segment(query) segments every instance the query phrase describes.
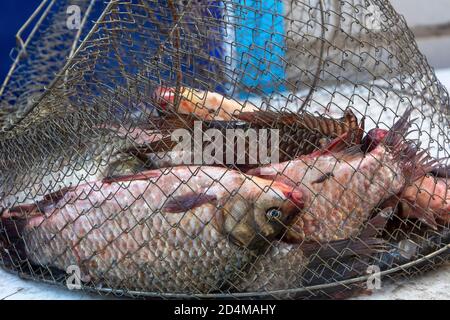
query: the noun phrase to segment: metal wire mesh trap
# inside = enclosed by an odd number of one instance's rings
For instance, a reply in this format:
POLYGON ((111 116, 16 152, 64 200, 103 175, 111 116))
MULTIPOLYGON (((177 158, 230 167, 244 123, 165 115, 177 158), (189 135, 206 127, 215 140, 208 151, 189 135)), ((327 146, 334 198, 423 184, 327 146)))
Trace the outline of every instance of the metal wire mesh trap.
POLYGON ((448 95, 419 51, 407 25, 386 0, 230 0, 147 0, 77 1, 44 1, 19 33, 16 59, 1 89, 0 148, 0 232, 1 266, 23 277, 105 293, 153 297, 340 298, 374 289, 379 281, 392 281, 428 270, 448 261, 450 208, 447 159, 449 155, 448 95))

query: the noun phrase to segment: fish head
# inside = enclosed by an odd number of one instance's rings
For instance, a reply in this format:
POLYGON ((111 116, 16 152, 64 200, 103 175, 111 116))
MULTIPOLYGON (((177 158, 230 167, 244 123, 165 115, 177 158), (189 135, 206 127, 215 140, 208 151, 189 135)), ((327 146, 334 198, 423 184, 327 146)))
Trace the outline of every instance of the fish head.
MULTIPOLYGON (((220 94, 215 92, 205 91, 187 87, 180 87, 177 91, 177 88, 160 86, 154 91, 153 96, 154 101, 161 109, 166 110, 175 109, 178 113, 187 114, 193 114, 199 118, 206 121, 215 120, 231 120, 231 115, 235 110, 240 110, 244 108, 242 105, 237 102, 230 101, 220 94), (176 95, 179 94, 179 102, 175 106, 176 95), (227 106, 228 106, 230 110, 227 111, 227 106)), ((251 108, 247 108, 247 110, 254 110, 251 108)))
POLYGON ((240 246, 253 250, 263 248, 282 234, 285 229, 291 225, 302 211, 304 205, 303 192, 297 187, 288 185, 281 182, 267 180, 255 177, 250 180, 246 180, 230 203, 227 209, 226 219, 224 224, 226 232, 232 241, 240 246))

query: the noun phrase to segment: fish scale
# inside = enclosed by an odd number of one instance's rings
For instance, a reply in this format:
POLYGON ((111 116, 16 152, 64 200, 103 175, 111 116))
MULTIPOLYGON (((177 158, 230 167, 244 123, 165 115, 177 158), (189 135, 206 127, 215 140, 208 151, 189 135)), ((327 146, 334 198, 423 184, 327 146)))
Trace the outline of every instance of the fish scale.
POLYGON ((287 162, 269 165, 247 171, 250 174, 273 179, 297 186, 303 190, 305 201, 305 214, 299 216, 287 238, 294 242, 311 241, 326 242, 347 239, 356 235, 378 205, 389 198, 399 193, 405 186, 408 179, 433 168, 433 164, 425 154, 414 148, 411 141, 405 138, 411 124, 409 118, 412 110, 408 110, 398 121, 390 131, 386 131, 382 139, 375 144, 367 143, 379 129, 374 129, 369 132, 361 146, 348 147, 348 140, 353 138, 347 134, 341 138, 336 138, 326 149, 287 162), (364 150, 365 146, 373 149, 364 150))
POLYGON ((188 291, 206 293, 226 287, 234 288, 247 277, 249 265, 284 227, 280 222, 265 220, 262 224, 256 221, 257 216, 265 217, 266 211, 273 207, 280 208, 284 224, 292 220, 294 215, 299 214, 300 198, 295 198, 292 188, 257 178, 255 182, 245 175, 222 168, 174 168, 168 172, 150 171, 147 179, 136 177, 115 182, 92 182, 66 191, 60 199, 55 198, 36 204, 36 208, 23 217, 24 207, 4 209, 1 222, 6 226, 11 226, 9 237, 13 238, 12 232, 17 229, 17 223, 21 223, 20 234, 14 244, 18 251, 36 265, 56 268, 63 271, 72 265, 80 267, 83 281, 113 287, 123 287, 134 290, 173 292, 188 291), (165 206, 174 198, 192 194, 213 194, 221 205, 221 210, 215 204, 207 202, 179 212, 168 212, 165 206), (39 219, 38 223, 31 223, 31 219, 39 219), (265 227, 277 223, 271 229, 265 227))

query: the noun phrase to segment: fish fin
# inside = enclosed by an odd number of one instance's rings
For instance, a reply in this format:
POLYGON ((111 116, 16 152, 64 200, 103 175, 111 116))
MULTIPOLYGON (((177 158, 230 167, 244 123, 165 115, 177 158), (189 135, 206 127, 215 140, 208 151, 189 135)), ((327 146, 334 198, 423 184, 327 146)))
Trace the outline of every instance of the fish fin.
POLYGON ((384 138, 384 143, 389 146, 393 146, 397 145, 400 141, 406 137, 409 129, 414 121, 409 119, 413 111, 413 107, 409 107, 400 118, 392 127, 384 138))
POLYGON ((435 214, 429 209, 420 208, 409 201, 405 200, 401 205, 401 215, 406 218, 415 218, 422 222, 434 230, 437 230, 438 223, 437 223, 435 214))
POLYGON ((427 174, 432 172, 437 169, 440 165, 438 160, 434 159, 428 154, 426 150, 418 151, 417 148, 410 146, 407 141, 404 145, 399 147, 399 151, 393 155, 398 159, 401 160, 407 181, 408 185, 419 179, 427 174))
POLYGON ((385 228, 388 222, 393 216, 395 211, 393 207, 387 207, 380 211, 372 218, 365 224, 365 228, 360 232, 360 237, 367 238, 375 237, 381 233, 385 228))
POLYGON ((159 170, 147 170, 149 171, 144 171, 137 174, 126 175, 118 176, 107 177, 102 180, 103 183, 107 183, 109 184, 117 182, 137 181, 138 180, 147 180, 154 179, 160 177, 163 173, 159 170))
POLYGON ((210 195, 203 193, 198 194, 196 193, 191 193, 186 195, 180 196, 170 196, 164 204, 161 210, 165 212, 172 213, 180 213, 185 212, 208 203, 216 203, 217 199, 216 195, 210 195))
POLYGON ((3 210, 1 216, 3 218, 13 218, 11 217, 18 218, 24 218, 28 215, 31 215, 38 210, 39 210, 39 208, 37 204, 25 204, 17 206, 7 209, 3 210))
POLYGON ((375 252, 383 250, 385 242, 384 239, 361 235, 354 239, 348 239, 332 241, 327 243, 320 243, 313 241, 309 242, 305 242, 300 245, 305 255, 314 256, 323 259, 351 256, 356 255, 370 255, 375 252))
POLYGON ((349 107, 344 112, 344 116, 339 119, 329 118, 321 116, 317 116, 307 112, 299 113, 285 110, 281 111, 261 110, 250 112, 241 112, 235 115, 236 119, 250 123, 256 126, 269 127, 276 124, 293 125, 309 128, 311 130, 316 130, 321 131, 319 124, 323 121, 331 121, 334 123, 345 123, 349 130, 358 126, 356 117, 349 107))
POLYGON ((311 184, 323 183, 324 182, 333 177, 334 177, 334 176, 333 172, 328 172, 324 174, 314 181, 311 182, 311 184))
POLYGON ((67 192, 72 191, 76 188, 71 186, 69 187, 65 187, 60 189, 60 190, 46 194, 43 199, 43 201, 39 202, 42 205, 46 205, 49 203, 53 203, 57 202, 63 198, 67 192))
POLYGON ((433 230, 437 230, 438 225, 435 217, 434 213, 430 212, 430 210, 423 210, 421 211, 424 213, 419 215, 418 220, 424 223, 428 226, 432 228, 433 230))
POLYGON ((258 111, 250 112, 247 111, 238 113, 234 115, 236 119, 250 123, 257 126, 269 127, 278 122, 281 122, 281 118, 284 118, 287 114, 284 112, 279 112, 259 110, 258 111))
POLYGON ((357 118, 350 107, 348 107, 344 110, 344 114, 341 120, 343 122, 348 124, 350 128, 351 127, 358 127, 357 118))
POLYGON ((309 254, 310 259, 305 272, 302 276, 304 281, 303 285, 311 286, 312 285, 318 285, 326 283, 333 283, 365 275, 369 266, 374 264, 377 255, 386 251, 386 243, 384 239, 362 236, 355 239, 349 239, 334 241, 323 244, 316 243, 306 248, 305 253, 309 254))
POLYGON ((334 139, 326 146, 322 149, 314 152, 309 155, 311 157, 317 157, 329 154, 342 152, 343 151, 347 149, 351 146, 351 138, 352 140, 351 133, 347 132, 334 139))
POLYGON ((378 213, 375 217, 371 219, 364 230, 355 238, 339 240, 326 243, 305 243, 300 245, 304 249, 305 255, 310 255, 310 261, 307 266, 307 270, 303 276, 304 280, 304 285, 315 285, 333 282, 337 282, 366 274, 367 268, 373 264, 378 254, 387 251, 387 244, 384 239, 375 237, 382 231, 393 214, 392 208, 387 208, 378 213))
POLYGON ((360 238, 356 239, 350 239, 335 241, 323 244, 315 243, 315 249, 312 245, 305 250, 305 256, 308 252, 310 260, 303 275, 303 285, 307 286, 318 285, 326 283, 335 283, 360 276, 365 275, 369 266, 375 264, 376 256, 386 251, 386 244, 385 240, 377 238, 360 238))
POLYGON ((365 117, 363 117, 360 122, 357 128, 351 133, 353 134, 352 143, 354 145, 360 145, 362 142, 365 132, 365 117))
POLYGON ((411 106, 405 112, 389 131, 383 139, 382 143, 391 150, 394 158, 402 163, 405 175, 408 181, 406 182, 411 183, 420 178, 426 174, 435 171, 440 165, 438 160, 434 159, 428 154, 426 150, 419 151, 420 144, 416 144, 411 140, 407 140, 408 131, 415 119, 409 120, 413 109, 411 106))

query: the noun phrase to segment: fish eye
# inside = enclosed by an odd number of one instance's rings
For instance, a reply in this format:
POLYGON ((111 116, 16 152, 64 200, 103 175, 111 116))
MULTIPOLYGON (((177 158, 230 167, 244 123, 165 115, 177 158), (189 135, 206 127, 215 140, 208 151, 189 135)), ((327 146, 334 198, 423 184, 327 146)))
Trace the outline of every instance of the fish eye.
POLYGON ((274 219, 280 219, 282 216, 282 211, 278 208, 270 208, 270 209, 266 211, 266 215, 269 220, 274 219))

